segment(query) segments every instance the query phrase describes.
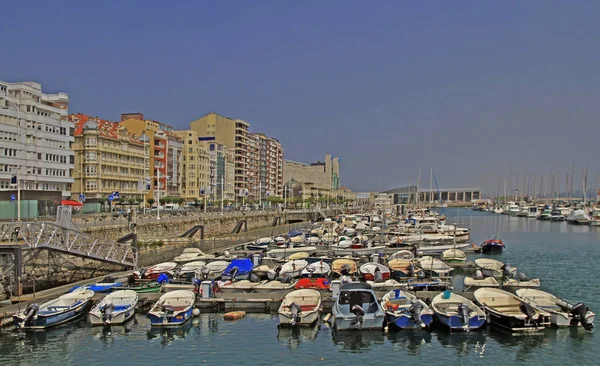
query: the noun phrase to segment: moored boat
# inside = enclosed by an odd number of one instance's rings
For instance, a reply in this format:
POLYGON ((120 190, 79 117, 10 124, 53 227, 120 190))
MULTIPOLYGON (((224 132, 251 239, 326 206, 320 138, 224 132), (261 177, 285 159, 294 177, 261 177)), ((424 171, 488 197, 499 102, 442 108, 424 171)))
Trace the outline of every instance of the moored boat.
POLYGON ((448 276, 453 269, 439 259, 432 257, 423 257, 418 259, 420 268, 424 271, 430 275, 440 276, 443 277, 448 276))
POLYGON ((138 270, 133 272, 134 276, 139 279, 157 279, 160 275, 164 274, 170 277, 173 277, 175 268, 177 267, 177 263, 173 262, 165 262, 146 268, 142 268, 138 270))
POLYGON ((360 266, 359 271, 365 281, 369 281, 382 282, 390 278, 390 272, 389 268, 382 264, 373 262, 369 262, 364 264, 360 266))
POLYGON ((118 290, 106 295, 96 306, 92 308, 88 315, 90 323, 93 325, 114 325, 124 323, 133 317, 138 300, 138 295, 135 291, 129 290, 118 290))
POLYGON ((289 282, 290 283, 283 282, 276 280, 272 281, 269 281, 265 283, 262 283, 254 287, 254 292, 286 292, 290 290, 294 289, 295 285, 296 285, 297 281, 289 282))
POLYGON ((219 284, 219 291, 223 293, 237 292, 242 293, 248 293, 253 292, 254 288, 259 285, 267 282, 268 281, 256 282, 252 282, 248 280, 242 280, 240 281, 232 282, 228 281, 227 283, 223 284, 219 284))
POLYGON ((385 314, 370 285, 363 283, 350 283, 341 285, 339 294, 336 298, 332 311, 334 328, 338 330, 365 329, 382 329, 385 318, 385 314))
POLYGON ((458 249, 453 248, 451 249, 446 250, 442 253, 441 260, 447 263, 454 264, 464 264, 466 261, 466 255, 463 251, 458 249))
POLYGON ((163 294, 160 298, 148 313, 152 326, 177 326, 182 325, 188 321, 192 316, 192 312, 195 299, 195 295, 193 292, 186 290, 178 290, 163 294))
POLYGON ((156 293, 161 292, 161 290, 162 284, 158 282, 145 282, 147 283, 134 284, 131 286, 122 287, 119 289, 126 290, 130 290, 134 291, 138 293, 156 293))
POLYGON ((427 304, 408 292, 399 289, 395 289, 385 294, 382 298, 381 303, 386 315, 387 323, 401 329, 410 329, 414 328, 419 329, 428 327, 432 324, 434 313, 427 304))
POLYGON ((479 269, 480 269, 484 276, 489 277, 494 277, 498 278, 507 277, 513 277, 516 272, 516 268, 510 267, 510 265, 504 263, 493 259, 487 258, 479 258, 475 260, 475 263, 479 269))
POLYGON ((350 259, 338 259, 333 261, 331 266, 333 272, 340 276, 345 275, 351 275, 355 274, 358 270, 357 264, 354 260, 350 259))
POLYGON ((409 260, 395 259, 387 262, 388 266, 391 272, 391 276, 397 279, 400 279, 408 277, 414 277, 419 275, 422 270, 414 265, 412 261, 409 260))
POLYGON ((472 302, 464 297, 448 291, 444 291, 433 298, 431 305, 437 319, 441 323, 453 330, 463 330, 468 331, 472 329, 477 329, 481 327, 485 324, 487 318, 485 312, 472 302))
POLYGON ((480 288, 474 292, 475 299, 484 309, 489 318, 491 324, 512 332, 519 332, 539 330, 550 324, 550 314, 542 309, 533 306, 527 303, 522 299, 515 295, 503 290, 492 288, 480 288))
POLYGON ((501 253, 505 249, 505 245, 501 239, 494 236, 493 236, 486 238, 481 245, 481 249, 482 253, 487 254, 496 254, 501 253))
POLYGON ((301 277, 319 278, 320 277, 328 277, 331 271, 330 265, 326 261, 321 260, 321 261, 308 264, 301 272, 301 277))
POLYGON ((467 277, 464 278, 463 285, 466 290, 470 290, 475 288, 475 289, 483 287, 491 287, 498 288, 501 286, 498 282, 494 277, 480 278, 467 277))
POLYGON ((234 280, 232 281, 241 280, 249 279, 248 278, 252 270, 253 266, 252 260, 248 258, 241 258, 239 259, 233 259, 226 269, 222 272, 221 277, 224 280, 234 280))
POLYGON ((279 308, 278 312, 280 325, 289 325, 293 326, 298 325, 309 325, 313 324, 319 320, 321 311, 321 295, 318 291, 311 289, 299 289, 288 293, 284 298, 279 308))
POLYGON ((14 323, 18 329, 43 329, 62 324, 82 316, 91 305, 94 292, 85 288, 78 288, 71 292, 38 306, 34 303, 29 304, 25 310, 13 316, 14 323))
POLYGON ((534 289, 520 289, 516 291, 518 296, 531 305, 542 309, 550 313, 550 320, 553 325, 560 327, 582 326, 585 330, 592 330, 594 326, 595 314, 588 309, 583 303, 571 303, 546 292, 534 289))

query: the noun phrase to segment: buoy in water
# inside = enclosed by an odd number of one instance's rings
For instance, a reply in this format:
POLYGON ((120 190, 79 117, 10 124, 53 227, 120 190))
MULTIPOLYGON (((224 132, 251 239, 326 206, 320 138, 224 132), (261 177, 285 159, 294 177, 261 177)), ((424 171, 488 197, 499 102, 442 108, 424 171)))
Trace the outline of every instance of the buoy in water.
POLYGON ((194 308, 192 312, 192 315, 195 316, 199 316, 200 314, 200 310, 198 308, 194 308))
POLYGON ((232 311, 234 312, 229 312, 224 314, 224 320, 237 320, 243 318, 246 314, 246 312, 244 311, 232 311))

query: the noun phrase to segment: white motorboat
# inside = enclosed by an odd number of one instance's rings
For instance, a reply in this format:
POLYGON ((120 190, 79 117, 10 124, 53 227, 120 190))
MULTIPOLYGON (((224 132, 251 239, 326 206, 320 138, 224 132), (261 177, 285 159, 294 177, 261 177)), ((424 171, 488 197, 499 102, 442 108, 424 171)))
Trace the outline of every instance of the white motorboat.
POLYGON ((296 260, 292 260, 287 262, 282 265, 268 271, 267 275, 269 279, 273 280, 277 278, 284 278, 287 276, 294 278, 299 277, 304 269, 308 266, 308 262, 303 259, 298 259, 296 260))
POLYGON ((317 248, 313 246, 309 246, 305 247, 301 246, 297 246, 297 247, 273 249, 265 253, 266 256, 274 258, 285 258, 295 253, 301 252, 305 252, 309 254, 309 255, 315 252, 317 248))
POLYGON ((600 209, 596 208, 594 208, 590 217, 590 221, 589 222, 590 226, 600 226, 600 209))
POLYGON ((213 255, 206 254, 197 248, 185 248, 182 253, 182 254, 174 258, 173 261, 179 263, 183 263, 193 261, 203 260, 215 258, 215 256, 213 255))
POLYGON ((93 308, 91 310, 88 315, 91 325, 108 325, 123 324, 134 316, 135 312, 135 308, 138 302, 138 295, 135 291, 129 290, 119 290, 108 294, 93 308))
POLYGON ((328 277, 331 272, 331 268, 329 264, 322 260, 321 261, 312 263, 307 265, 301 272, 301 277, 319 278, 320 277, 328 277))
POLYGON ((465 277, 463 283, 465 290, 469 290, 474 289, 485 287, 499 288, 500 286, 497 280, 493 277, 481 278, 465 277))
POLYGON ((333 272, 340 276, 345 275, 353 275, 359 270, 355 261, 351 259, 344 258, 342 259, 338 259, 333 261, 331 266, 333 272))
POLYGON ((582 225, 588 225, 590 221, 588 215, 585 210, 581 209, 577 209, 579 210, 575 210, 569 214, 566 218, 567 223, 571 224, 582 225))
POLYGON ((442 253, 441 260, 447 263, 458 264, 462 264, 466 262, 466 255, 462 250, 454 248, 446 250, 442 253))
POLYGON ((513 202, 509 202, 509 203, 505 210, 504 209, 504 213, 509 215, 512 216, 516 216, 520 211, 520 207, 513 202))
POLYGON ((254 287, 254 292, 286 292, 292 290, 296 286, 297 281, 295 281, 288 283, 283 282, 275 280, 273 281, 269 281, 265 283, 262 283, 254 287))
POLYGON ((195 299, 195 295, 193 292, 185 290, 179 290, 163 294, 160 298, 148 313, 152 326, 178 326, 183 324, 192 318, 192 312, 195 299))
POLYGON ((336 330, 365 329, 374 329, 381 330, 386 316, 370 285, 363 283, 349 283, 341 285, 339 294, 335 299, 332 311, 332 321, 336 330))
POLYGON ((399 251, 394 253, 388 257, 388 261, 390 261, 396 259, 410 260, 414 259, 414 253, 408 250, 401 250, 399 251))
POLYGON ((225 261, 219 260, 221 261, 215 261, 207 264, 202 268, 201 273, 203 279, 207 279, 211 280, 219 278, 225 270, 230 265, 230 261, 225 261))
POLYGON ((484 325, 486 321, 486 316, 485 312, 472 302, 464 297, 450 292, 451 291, 444 291, 433 298, 431 305, 437 319, 443 324, 453 330, 464 330, 477 329, 484 325))
POLYGON ((419 244, 417 245, 419 253, 425 256, 436 255, 440 255, 445 251, 451 249, 466 250, 472 245, 467 243, 457 244, 450 244, 433 243, 429 244, 419 244))
POLYGON ((502 288, 506 290, 516 291, 518 289, 536 289, 540 287, 540 279, 530 279, 522 280, 511 278, 505 279, 502 283, 502 288))
POLYGON ((390 291, 396 289, 407 289, 407 284, 405 283, 401 283, 393 279, 388 279, 388 280, 381 282, 367 281, 368 284, 371 285, 372 289, 377 292, 388 291, 390 291))
POLYGON ((519 332, 539 330, 550 324, 550 314, 544 310, 526 303, 522 298, 503 290, 492 288, 480 288, 474 292, 475 299, 484 309, 491 324, 512 332, 519 332))
POLYGON ((280 325, 309 325, 313 324, 319 320, 321 312, 321 295, 318 291, 310 289, 301 289, 290 292, 286 295, 283 300, 278 311, 280 325))
POLYGON ((551 212, 550 217, 550 221, 565 221, 566 218, 561 209, 553 209, 551 212))
POLYGON ((364 264, 359 267, 359 271, 365 281, 370 281, 381 282, 385 281, 390 278, 390 271, 388 267, 382 264, 373 262, 369 262, 364 264))
POLYGON ((40 305, 33 303, 29 304, 26 309, 14 315, 13 320, 17 328, 22 329, 43 329, 62 324, 77 318, 84 314, 91 305, 94 292, 84 287, 80 287, 68 293, 40 305))
POLYGON ((475 260, 475 263, 482 272, 484 276, 489 277, 494 277, 498 278, 507 277, 513 277, 517 269, 508 265, 496 260, 488 258, 479 258, 475 260))
POLYGON ((351 248, 353 247, 345 248, 341 248, 337 246, 333 245, 330 248, 336 256, 358 256, 376 254, 383 254, 386 246, 370 246, 358 248, 351 248))
POLYGON ((431 325, 433 321, 434 313, 427 304, 407 291, 399 289, 394 289, 385 294, 381 299, 381 303, 386 315, 387 323, 401 329, 418 329, 425 328, 431 325))
POLYGON ((423 257, 418 260, 420 268, 424 270, 427 273, 432 273, 438 276, 442 276, 443 277, 448 276, 453 269, 446 264, 440 260, 436 258, 427 256, 428 257, 423 257))
POLYGON ((579 303, 573 304, 546 292, 534 289, 520 289, 516 291, 518 297, 523 299, 531 305, 542 309, 550 313, 550 320, 552 324, 559 327, 582 326, 587 330, 592 330, 594 326, 595 314, 588 309, 583 303, 579 303))
POLYGON ((175 273, 178 278, 188 278, 192 277, 197 273, 201 273, 203 268, 206 266, 206 262, 202 261, 192 261, 194 262, 189 262, 184 264, 178 269, 176 269, 175 273))
POLYGON ((147 268, 144 268, 134 271, 133 274, 136 278, 141 279, 158 279, 159 276, 163 274, 173 277, 177 264, 176 262, 163 262, 147 268))
POLYGON ((255 287, 261 284, 267 283, 267 281, 257 282, 252 282, 248 280, 243 280, 239 281, 234 281, 236 282, 227 281, 227 283, 219 285, 219 291, 223 293, 230 293, 234 292, 243 293, 248 293, 253 292, 255 287))

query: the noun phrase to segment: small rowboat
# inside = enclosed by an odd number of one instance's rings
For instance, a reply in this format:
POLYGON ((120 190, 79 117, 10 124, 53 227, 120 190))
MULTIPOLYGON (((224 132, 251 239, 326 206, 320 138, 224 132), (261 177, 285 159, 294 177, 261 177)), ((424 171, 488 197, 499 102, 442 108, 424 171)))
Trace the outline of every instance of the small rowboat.
POLYGON ((178 290, 163 294, 157 302, 148 313, 152 326, 177 326, 182 325, 188 321, 192 316, 192 312, 195 299, 195 295, 193 292, 186 290, 178 290))
POLYGON ((127 290, 120 290, 111 293, 106 296, 90 311, 89 316, 90 323, 93 325, 109 325, 122 324, 132 318, 135 312, 135 307, 138 302, 138 295, 135 291, 127 290))
POLYGON ((321 295, 318 291, 310 289, 301 289, 290 292, 286 295, 282 302, 278 312, 280 325, 310 325, 319 320, 321 309, 321 295))
POLYGON ((378 263, 373 262, 369 262, 361 266, 359 270, 363 278, 367 281, 371 281, 380 282, 385 281, 390 278, 390 270, 385 265, 378 263))

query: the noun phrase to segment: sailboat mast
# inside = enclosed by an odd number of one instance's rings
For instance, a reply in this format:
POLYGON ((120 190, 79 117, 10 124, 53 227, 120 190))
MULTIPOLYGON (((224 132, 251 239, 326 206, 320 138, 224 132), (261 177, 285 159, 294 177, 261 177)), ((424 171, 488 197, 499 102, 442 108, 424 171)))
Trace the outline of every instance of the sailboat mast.
POLYGON ((421 168, 418 168, 417 186, 416 201, 417 210, 419 208, 420 198, 420 184, 421 168))
POLYGON ((535 187, 536 179, 536 173, 534 173, 533 178, 532 188, 533 190, 533 201, 535 202, 537 197, 536 194, 536 185, 535 187))
POLYGON ((433 202, 433 167, 430 167, 430 182, 429 199, 429 203, 430 207, 432 206, 433 202))

